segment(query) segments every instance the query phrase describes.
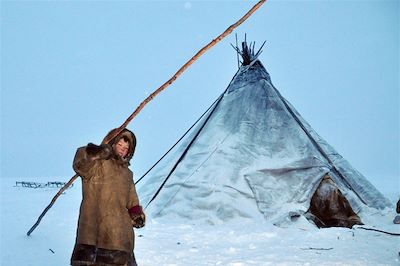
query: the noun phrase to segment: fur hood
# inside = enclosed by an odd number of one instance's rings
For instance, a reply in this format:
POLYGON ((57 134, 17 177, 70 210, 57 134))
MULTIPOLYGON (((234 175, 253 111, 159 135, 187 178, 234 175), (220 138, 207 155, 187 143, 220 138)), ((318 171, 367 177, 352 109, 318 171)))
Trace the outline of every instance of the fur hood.
MULTIPOLYGON (((125 128, 113 139, 107 144, 111 146, 112 146, 117 143, 121 139, 125 137, 128 140, 129 144, 129 149, 127 154, 124 159, 122 157, 123 162, 128 164, 129 166, 129 163, 134 154, 136 145, 136 138, 133 132, 125 128)), ((102 143, 104 143, 107 138, 111 135, 118 129, 116 128, 110 131, 104 138, 102 143)))

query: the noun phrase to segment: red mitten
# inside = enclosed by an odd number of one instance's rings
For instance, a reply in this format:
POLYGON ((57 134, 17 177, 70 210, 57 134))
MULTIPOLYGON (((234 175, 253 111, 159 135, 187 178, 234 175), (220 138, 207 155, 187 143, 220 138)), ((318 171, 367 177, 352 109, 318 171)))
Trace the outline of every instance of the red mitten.
POLYGON ((138 205, 136 205, 128 210, 131 218, 132 220, 132 226, 136 228, 141 228, 145 226, 146 218, 145 214, 144 214, 142 206, 138 205))

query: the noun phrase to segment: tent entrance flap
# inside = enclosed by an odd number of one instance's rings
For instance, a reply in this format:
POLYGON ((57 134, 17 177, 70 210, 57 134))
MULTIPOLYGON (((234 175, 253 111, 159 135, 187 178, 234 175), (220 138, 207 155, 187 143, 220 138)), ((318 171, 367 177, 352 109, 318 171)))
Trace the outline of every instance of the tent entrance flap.
POLYGON ((329 175, 325 175, 311 199, 310 207, 307 213, 306 217, 315 223, 319 228, 334 227, 346 227, 351 228, 355 225, 362 225, 361 219, 353 210, 349 202, 341 192, 329 175))

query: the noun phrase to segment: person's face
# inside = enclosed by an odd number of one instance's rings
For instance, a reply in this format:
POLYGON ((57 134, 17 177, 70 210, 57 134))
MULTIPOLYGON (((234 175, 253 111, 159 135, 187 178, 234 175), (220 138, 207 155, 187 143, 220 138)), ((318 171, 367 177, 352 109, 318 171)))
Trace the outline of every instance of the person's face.
POLYGON ((123 139, 120 139, 114 146, 114 150, 116 154, 123 158, 126 156, 129 150, 129 142, 127 142, 123 139))

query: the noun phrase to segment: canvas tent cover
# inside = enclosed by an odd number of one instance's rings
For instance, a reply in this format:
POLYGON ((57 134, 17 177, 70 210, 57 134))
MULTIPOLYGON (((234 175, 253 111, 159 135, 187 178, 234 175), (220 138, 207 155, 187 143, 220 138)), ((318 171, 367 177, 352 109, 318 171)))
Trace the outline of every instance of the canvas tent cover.
POLYGON ((171 215, 214 224, 237 218, 263 218, 273 221, 292 212, 305 212, 309 207, 311 198, 324 175, 328 173, 348 200, 356 213, 360 213, 369 208, 381 209, 390 206, 390 202, 360 173, 356 170, 324 140, 320 137, 273 85, 269 75, 258 59, 251 64, 240 68, 225 91, 206 114, 180 143, 137 184, 139 195, 148 215, 155 217, 171 215))

